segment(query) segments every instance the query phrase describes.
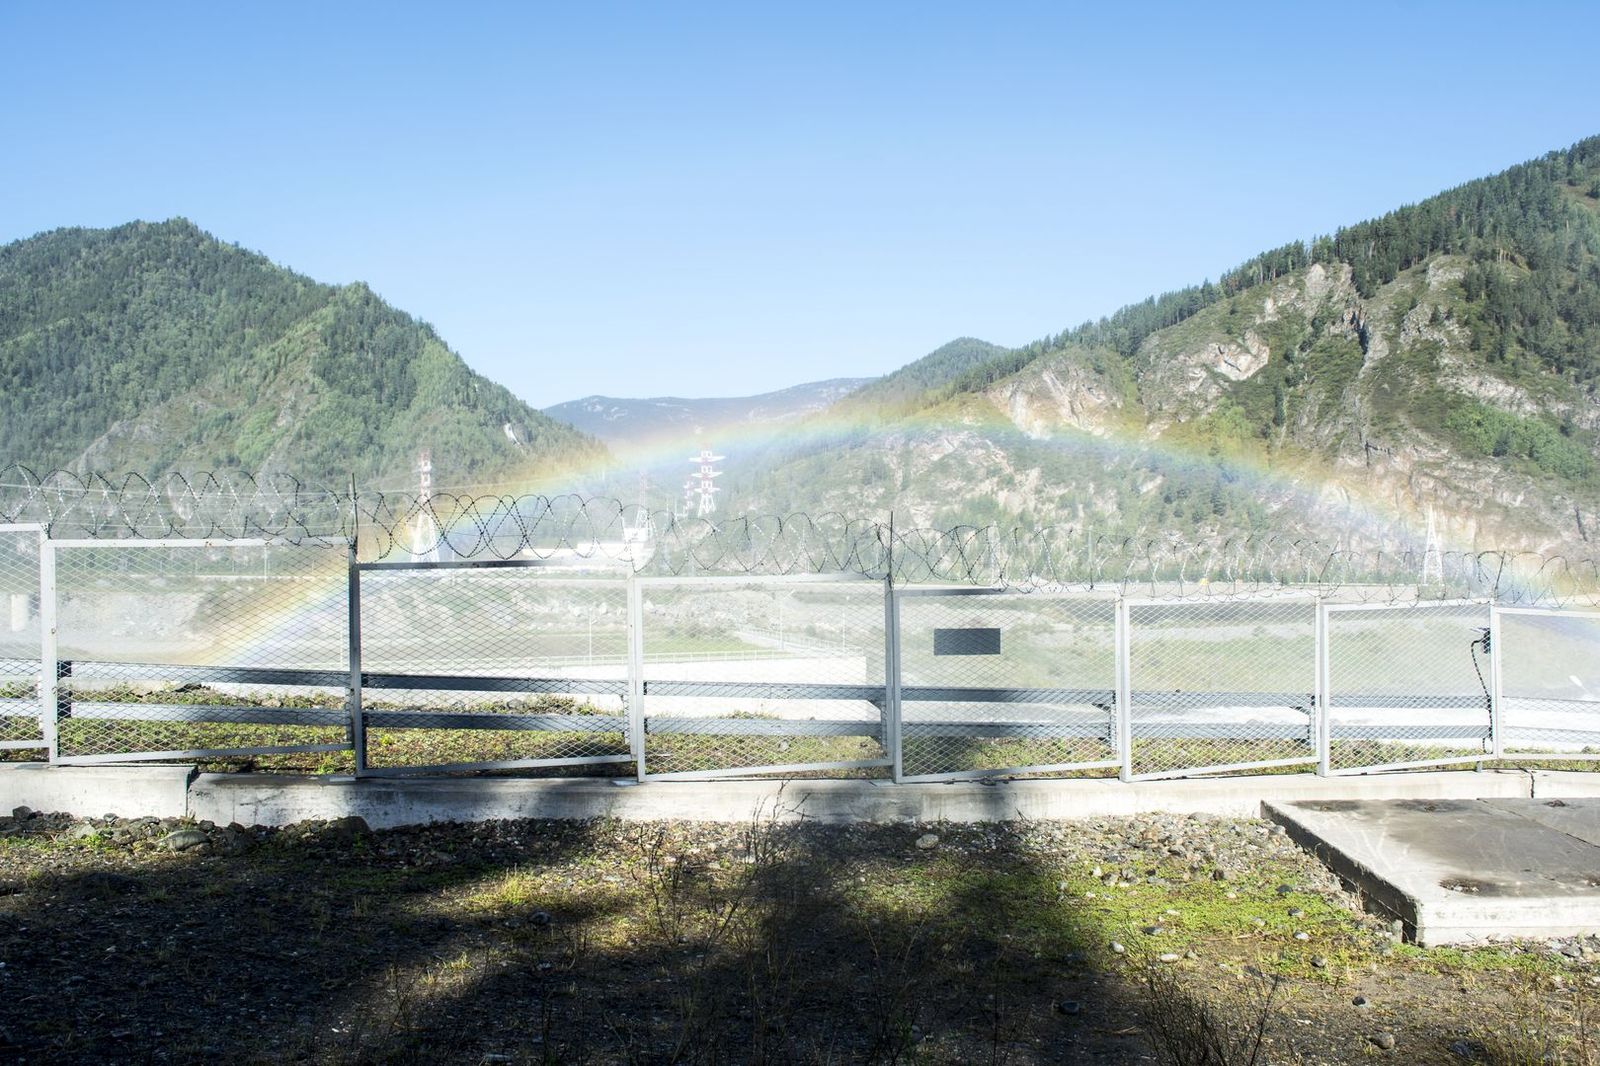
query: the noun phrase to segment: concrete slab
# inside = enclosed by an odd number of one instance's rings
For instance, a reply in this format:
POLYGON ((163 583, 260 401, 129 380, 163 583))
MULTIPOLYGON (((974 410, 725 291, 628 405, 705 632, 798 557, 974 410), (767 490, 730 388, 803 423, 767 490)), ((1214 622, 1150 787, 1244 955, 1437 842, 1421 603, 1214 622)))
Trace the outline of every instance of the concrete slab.
POLYGON ((1600 930, 1600 803, 1581 799, 1495 799, 1321 800, 1263 803, 1264 812, 1344 879, 1356 885, 1375 908, 1404 921, 1409 936, 1422 946, 1481 943, 1498 939, 1579 935, 1600 930))

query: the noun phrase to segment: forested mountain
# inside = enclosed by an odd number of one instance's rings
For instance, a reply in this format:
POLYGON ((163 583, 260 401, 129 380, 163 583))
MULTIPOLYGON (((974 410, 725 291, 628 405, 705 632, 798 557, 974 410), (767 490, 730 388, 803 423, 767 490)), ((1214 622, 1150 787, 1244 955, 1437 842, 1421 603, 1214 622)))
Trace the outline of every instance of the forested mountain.
POLYGON ((1516 545, 1588 553, 1600 518, 1600 137, 1324 237, 1273 249, 1210 282, 1149 299, 1014 350, 997 350, 956 371, 922 375, 914 364, 841 402, 823 421, 855 416, 850 428, 791 450, 765 469, 734 471, 727 486, 754 507, 896 511, 917 522, 1065 523, 1118 533, 1204 538, 1270 529, 1377 544, 1417 530, 1432 507, 1454 546, 1516 545), (900 385, 884 403, 864 403, 892 383, 900 385))
POLYGON ((308 482, 341 484, 351 472, 364 482, 410 486, 418 450, 431 449, 438 484, 460 484, 548 473, 604 454, 598 442, 528 407, 504 388, 470 371, 427 324, 387 305, 364 285, 323 285, 212 237, 182 219, 157 224, 135 223, 107 230, 62 229, 0 247, 0 457, 41 469, 62 466, 153 474, 175 469, 235 469, 254 474, 287 471, 308 482))

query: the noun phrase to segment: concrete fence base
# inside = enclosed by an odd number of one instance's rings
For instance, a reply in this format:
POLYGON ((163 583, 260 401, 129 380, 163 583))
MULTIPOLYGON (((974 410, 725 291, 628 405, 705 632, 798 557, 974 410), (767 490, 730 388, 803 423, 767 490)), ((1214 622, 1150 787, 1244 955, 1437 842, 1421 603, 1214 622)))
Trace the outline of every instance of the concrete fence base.
POLYGON ((1600 797, 1600 773, 1509 770, 1406 772, 1330 778, 1302 774, 1121 783, 1104 779, 1056 779, 899 785, 865 780, 737 780, 619 784, 603 779, 442 778, 379 780, 197 773, 191 765, 59 767, 0 763, 0 812, 20 806, 83 817, 104 815, 186 817, 223 824, 275 825, 358 814, 374 827, 519 818, 746 821, 759 812, 822 822, 967 822, 1030 819, 1067 820, 1158 812, 1257 817, 1263 801, 1600 797))

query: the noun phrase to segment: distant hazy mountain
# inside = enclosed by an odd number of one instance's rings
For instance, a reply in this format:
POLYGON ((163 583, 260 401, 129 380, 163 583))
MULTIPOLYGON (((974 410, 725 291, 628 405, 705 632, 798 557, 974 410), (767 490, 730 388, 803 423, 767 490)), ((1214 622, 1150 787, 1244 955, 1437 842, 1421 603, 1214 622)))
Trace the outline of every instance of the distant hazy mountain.
POLYGON ((413 486, 417 451, 431 448, 438 486, 478 483, 532 484, 570 468, 599 466, 605 451, 596 441, 533 410, 501 386, 471 371, 428 325, 386 304, 363 284, 324 285, 221 241, 182 219, 156 224, 138 222, 111 229, 61 229, 0 247, 0 461, 17 461, 42 472, 56 466, 159 474, 172 470, 237 470, 256 475, 287 471, 310 483, 342 485, 352 472, 367 486, 413 486))
POLYGON ((684 447, 704 441, 711 444, 732 434, 742 435, 772 428, 820 412, 875 379, 867 378, 840 378, 789 387, 778 391, 746 397, 708 398, 664 397, 633 399, 595 395, 545 408, 543 413, 595 437, 621 452, 682 441, 684 447))

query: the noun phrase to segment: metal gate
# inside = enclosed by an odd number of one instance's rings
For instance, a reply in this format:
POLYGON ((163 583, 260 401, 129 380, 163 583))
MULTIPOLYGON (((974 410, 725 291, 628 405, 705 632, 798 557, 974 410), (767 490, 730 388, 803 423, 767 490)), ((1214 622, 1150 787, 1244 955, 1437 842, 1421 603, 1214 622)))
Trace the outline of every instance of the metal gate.
POLYGON ((1548 758, 1600 760, 1600 612, 1581 612, 1552 609, 1496 607, 1493 646, 1498 755, 1506 759, 1548 758))
POLYGON ((629 667, 634 651, 628 581, 614 573, 556 566, 545 560, 354 562, 349 569, 350 671, 358 773, 376 776, 554 767, 602 771, 610 765, 628 773, 637 757, 629 667))
POLYGON ((1323 674, 1328 699, 1326 772, 1336 774, 1475 762, 1494 757, 1490 653, 1491 611, 1487 602, 1457 601, 1384 605, 1338 604, 1325 606, 1325 662, 1323 674))
POLYGON ((293 544, 270 540, 93 540, 44 541, 42 560, 44 613, 54 612, 56 641, 46 645, 44 699, 60 763, 83 763, 221 757, 296 756, 296 768, 327 769, 321 756, 350 750, 345 700, 343 587, 345 570, 343 544, 293 544))
POLYGON ((1310 765, 1317 762, 1317 602, 1313 599, 1144 600, 1127 602, 1129 712, 1126 779, 1145 779, 1310 765))
POLYGON ((42 667, 47 627, 42 621, 41 558, 44 531, 41 525, 0 524, 0 611, 4 611, 0 625, 0 751, 45 753, 50 748, 46 717, 42 713, 42 667))
POLYGON ((893 611, 898 629, 895 673, 901 724, 901 780, 932 781, 1003 775, 1109 770, 1118 766, 1116 687, 1117 606, 1114 599, 969 587, 910 587, 893 590, 893 611))
POLYGON ((809 576, 638 578, 643 745, 641 778, 663 779, 838 771, 882 775, 892 764, 893 740, 886 708, 886 616, 884 584, 872 580, 809 576))

